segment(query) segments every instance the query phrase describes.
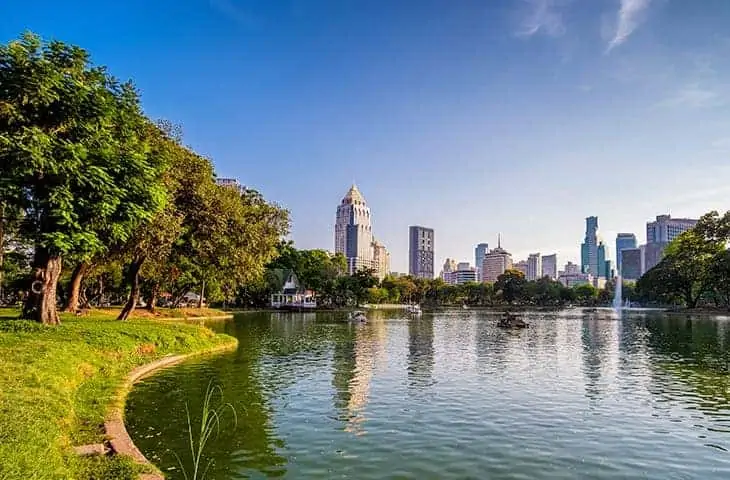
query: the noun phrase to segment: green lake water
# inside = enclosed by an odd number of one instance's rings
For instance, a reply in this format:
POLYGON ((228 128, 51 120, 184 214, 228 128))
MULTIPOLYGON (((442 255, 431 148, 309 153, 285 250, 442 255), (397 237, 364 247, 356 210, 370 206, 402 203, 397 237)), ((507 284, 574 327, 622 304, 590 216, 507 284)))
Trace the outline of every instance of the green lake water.
POLYGON ((608 311, 524 314, 531 327, 520 332, 497 329, 495 314, 465 310, 408 318, 404 313, 375 311, 367 325, 338 323, 344 314, 257 313, 238 316, 235 321, 211 323, 213 328, 236 336, 241 344, 235 352, 195 360, 158 373, 135 386, 127 401, 127 427, 140 449, 172 479, 183 479, 175 454, 191 469, 185 403, 195 421, 200 417, 203 394, 210 382, 222 388, 224 400, 235 405, 238 421, 225 414, 219 435, 209 443, 203 457, 214 460, 207 477, 211 479, 268 478, 315 479, 338 478, 365 479, 730 479, 730 386, 729 367, 730 319, 693 318, 646 312, 625 312, 619 320, 608 311))

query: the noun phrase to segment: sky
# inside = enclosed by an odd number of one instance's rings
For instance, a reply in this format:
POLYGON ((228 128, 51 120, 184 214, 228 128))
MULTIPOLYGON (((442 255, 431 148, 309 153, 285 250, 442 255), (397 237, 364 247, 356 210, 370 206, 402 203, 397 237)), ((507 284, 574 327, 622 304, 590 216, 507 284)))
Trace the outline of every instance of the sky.
POLYGON ((333 249, 336 206, 354 181, 371 207, 374 235, 390 249, 392 271, 407 271, 408 225, 434 227, 437 272, 446 257, 474 263, 474 245, 484 241, 494 248, 498 233, 516 261, 532 252, 557 253, 559 263, 579 260, 587 215, 599 216, 600 234, 614 259, 616 232, 634 232, 643 243, 646 222, 661 214, 696 217, 710 210, 730 209, 730 10, 730 0, 713 0, 175 0, 109 2, 1 0, 0 5, 0 42, 10 41, 26 30, 84 47, 117 78, 134 80, 147 115, 181 124, 186 144, 212 159, 219 177, 235 177, 291 211, 293 240, 298 247, 333 249))

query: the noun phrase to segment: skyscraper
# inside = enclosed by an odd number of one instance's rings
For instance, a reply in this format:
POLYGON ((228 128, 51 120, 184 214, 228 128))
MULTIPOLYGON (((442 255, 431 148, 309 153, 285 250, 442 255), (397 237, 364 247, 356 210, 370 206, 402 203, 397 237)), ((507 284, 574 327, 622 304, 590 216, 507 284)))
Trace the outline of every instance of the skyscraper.
POLYGON ((527 265, 527 280, 534 281, 541 278, 542 272, 542 266, 541 257, 540 253, 535 253, 528 256, 527 265))
POLYGON ((372 249, 373 247, 373 268, 375 271, 375 276, 381 281, 390 273, 390 255, 385 246, 377 240, 373 239, 372 249))
POLYGON ((642 252, 640 248, 624 248, 621 258, 622 263, 620 269, 623 280, 637 280, 641 277, 642 271, 642 252))
POLYGON ((434 229, 418 226, 409 226, 409 274, 417 278, 426 278, 430 279, 434 278, 434 229))
POLYGON ((498 239, 498 247, 492 250, 485 255, 482 268, 483 281, 492 283, 497 281, 497 278, 508 269, 513 267, 512 255, 501 247, 501 239, 498 239))
POLYGON ((488 243, 479 243, 475 248, 475 265, 477 272, 477 277, 478 281, 482 281, 481 274, 482 266, 484 257, 488 251, 488 243))
POLYGON ((555 253, 550 255, 542 256, 542 277, 548 277, 553 280, 557 279, 557 257, 555 253))
POLYGON ((663 257, 664 250, 667 245, 683 232, 692 228, 697 224, 698 220, 694 219, 682 218, 673 219, 669 214, 657 216, 655 222, 647 222, 646 228, 647 242, 645 250, 644 269, 644 273, 658 264, 663 257))
POLYGON ((441 274, 441 277, 444 282, 448 284, 454 284, 456 281, 456 276, 457 264, 455 260, 448 257, 445 261, 441 274))
POLYGON ((335 230, 335 252, 344 254, 347 259, 348 267, 348 273, 352 274, 360 270, 374 268, 374 261, 373 240, 370 211, 364 198, 354 183, 346 194, 337 208, 335 230))
POLYGON ((635 234, 631 233, 618 233, 616 239, 616 263, 618 272, 621 276, 622 272, 622 251, 625 249, 633 249, 637 248, 637 242, 635 234))
POLYGON ((647 222, 646 230, 647 234, 647 243, 669 243, 683 232, 692 228, 697 224, 698 220, 694 219, 680 218, 673 219, 668 215, 660 215, 656 217, 656 221, 652 222, 647 222))
POLYGON ((598 251, 598 239, 597 235, 598 225, 598 217, 591 216, 586 218, 586 231, 584 241, 581 247, 581 268, 583 273, 590 273, 594 275, 598 275, 599 268, 598 251))
POLYGON ((526 278, 528 274, 528 262, 525 260, 521 260, 517 262, 513 262, 512 269, 521 272, 525 277, 526 278))
POLYGON ((607 253, 605 244, 603 242, 599 242, 597 249, 597 274, 594 273, 594 276, 602 278, 608 278, 610 275, 610 263, 607 263, 607 253))

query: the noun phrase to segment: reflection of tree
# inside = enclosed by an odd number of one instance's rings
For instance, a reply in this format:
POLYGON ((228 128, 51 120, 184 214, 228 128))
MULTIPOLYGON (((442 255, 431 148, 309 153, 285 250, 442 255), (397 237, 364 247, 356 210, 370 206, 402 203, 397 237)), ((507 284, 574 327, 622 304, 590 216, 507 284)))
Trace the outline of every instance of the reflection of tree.
POLYGON ((235 354, 218 356, 166 370, 135 388, 128 403, 127 418, 136 443, 142 451, 152 456, 153 461, 162 467, 170 478, 184 478, 178 470, 167 472, 167 468, 178 466, 174 453, 180 456, 186 466, 190 466, 190 448, 188 443, 185 404, 188 404, 195 430, 201 414, 202 398, 209 383, 220 386, 224 396, 223 401, 232 403, 238 415, 237 424, 230 416, 222 420, 220 435, 209 442, 203 455, 215 461, 209 472, 209 478, 228 478, 231 471, 261 471, 272 477, 285 474, 286 459, 277 453, 285 444, 274 435, 269 404, 271 392, 261 375, 259 364, 262 354, 262 339, 268 335, 269 324, 255 321, 247 316, 245 329, 237 332, 239 326, 232 322, 226 325, 225 330, 239 338, 239 347, 235 354))
MULTIPOLYGON (((683 394, 682 401, 695 402, 697 409, 709 414, 730 409, 730 380, 728 376, 730 353, 725 347, 730 339, 730 334, 723 322, 709 319, 692 318, 687 316, 664 316, 651 316, 647 321, 646 327, 650 334, 648 338, 648 346, 658 357, 655 363, 658 375, 669 373, 676 379, 692 389, 694 394, 683 394)), ((664 394, 666 389, 660 384, 657 393, 664 394)))
POLYGON ((433 342, 434 338, 433 319, 430 315, 426 317, 416 318, 410 319, 408 326, 409 341, 408 364, 408 372, 409 384, 412 386, 426 386, 432 384, 432 377, 434 362, 434 347, 433 342))

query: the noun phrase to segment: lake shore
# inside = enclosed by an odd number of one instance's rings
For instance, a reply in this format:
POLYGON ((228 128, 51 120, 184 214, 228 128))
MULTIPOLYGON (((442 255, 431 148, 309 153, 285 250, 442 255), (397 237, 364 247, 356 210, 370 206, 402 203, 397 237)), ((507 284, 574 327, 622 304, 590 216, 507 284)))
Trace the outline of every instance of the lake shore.
POLYGON ((222 334, 216 334, 206 327, 170 320, 201 319, 211 317, 214 309, 195 317, 183 312, 178 316, 143 318, 136 317, 126 322, 117 322, 113 311, 93 311, 86 315, 61 314, 62 325, 58 327, 45 327, 39 324, 16 320, 19 311, 12 309, 0 309, 0 439, 1 477, 5 480, 32 478, 70 478, 135 479, 142 469, 129 458, 122 456, 80 457, 74 453, 73 447, 92 444, 101 444, 107 440, 104 425, 123 403, 128 376, 135 368, 169 356, 199 353, 236 346, 236 339, 222 334))

